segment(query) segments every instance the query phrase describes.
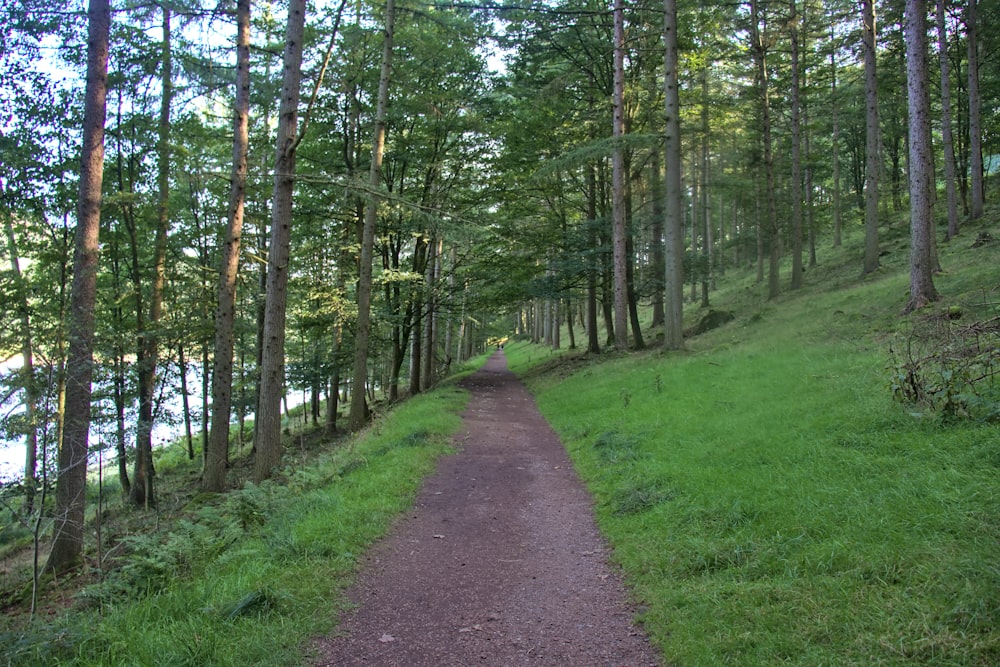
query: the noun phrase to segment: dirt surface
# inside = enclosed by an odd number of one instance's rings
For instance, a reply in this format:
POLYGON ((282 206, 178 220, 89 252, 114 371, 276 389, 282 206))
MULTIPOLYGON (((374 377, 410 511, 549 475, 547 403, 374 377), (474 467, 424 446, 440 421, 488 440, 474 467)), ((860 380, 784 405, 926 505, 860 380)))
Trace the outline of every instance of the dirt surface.
POLYGON ((607 563, 608 551, 593 522, 591 500, 575 473, 560 441, 539 413, 531 395, 508 369, 502 352, 495 353, 482 369, 462 384, 473 393, 456 440, 461 451, 440 461, 437 472, 427 480, 413 508, 370 553, 350 597, 359 606, 344 616, 337 636, 318 641, 316 665, 397 665, 401 666, 514 665, 633 666, 656 665, 659 659, 640 629, 634 626, 626 592, 614 569, 607 563))

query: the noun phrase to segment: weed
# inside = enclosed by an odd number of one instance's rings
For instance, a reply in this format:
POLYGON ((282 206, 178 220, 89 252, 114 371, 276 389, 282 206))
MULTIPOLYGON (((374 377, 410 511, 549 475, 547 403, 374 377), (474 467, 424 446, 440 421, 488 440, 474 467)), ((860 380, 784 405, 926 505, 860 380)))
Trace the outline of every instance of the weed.
POLYGON ((616 463, 636 460, 638 455, 636 450, 637 444, 634 437, 615 431, 608 431, 599 435, 592 446, 601 460, 607 463, 616 463))
POLYGON ((637 483, 617 490, 610 501, 615 516, 628 516, 644 512, 660 504, 673 499, 675 493, 657 483, 647 481, 637 483))

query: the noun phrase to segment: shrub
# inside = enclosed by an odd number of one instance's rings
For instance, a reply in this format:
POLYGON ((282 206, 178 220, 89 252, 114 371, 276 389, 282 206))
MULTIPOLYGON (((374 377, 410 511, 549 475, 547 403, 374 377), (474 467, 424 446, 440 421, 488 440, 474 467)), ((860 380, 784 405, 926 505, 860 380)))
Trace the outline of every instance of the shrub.
POLYGON ((974 419, 992 422, 1000 421, 1000 388, 998 384, 1000 369, 1000 316, 968 324, 958 324, 954 318, 961 316, 960 312, 947 311, 918 321, 907 334, 899 336, 890 346, 889 351, 892 375, 890 384, 895 398, 900 402, 923 407, 937 412, 943 420, 974 419))

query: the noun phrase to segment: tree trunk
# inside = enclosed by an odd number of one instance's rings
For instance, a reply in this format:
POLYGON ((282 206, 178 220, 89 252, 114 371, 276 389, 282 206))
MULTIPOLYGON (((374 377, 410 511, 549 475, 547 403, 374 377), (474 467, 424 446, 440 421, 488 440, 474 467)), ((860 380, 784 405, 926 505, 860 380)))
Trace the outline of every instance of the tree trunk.
POLYGON ((876 63, 876 22, 874 8, 874 0, 862 0, 863 40, 865 83, 866 129, 865 192, 865 243, 863 273, 867 275, 879 268, 878 220, 878 194, 880 163, 879 145, 880 139, 876 63))
MULTIPOLYGON (((833 182, 833 223, 834 227, 833 248, 841 248, 842 240, 842 211, 841 206, 839 144, 840 138, 839 99, 837 89, 837 70, 836 51, 831 49, 830 59, 831 71, 832 132, 831 143, 833 182)), ((833 28, 831 24, 831 41, 834 36, 833 28)))
POLYGON ((284 391, 285 329, 290 251, 291 225, 295 179, 295 164, 306 0, 290 0, 287 19, 281 100, 279 113, 271 223, 271 242, 268 255, 266 306, 263 331, 264 343, 261 371, 259 410, 256 420, 254 478, 257 483, 269 478, 281 461, 282 450, 281 433, 281 401, 284 391))
POLYGON ((936 18, 938 37, 941 96, 941 128, 946 190, 947 222, 947 240, 953 239, 959 232, 959 223, 956 184, 956 169, 952 121, 950 66, 948 55, 948 41, 947 24, 945 18, 945 8, 946 0, 936 0, 936 18))
MULTIPOLYGON (((599 267, 599 259, 596 252, 590 254, 588 261, 587 276, 587 324, 586 328, 588 339, 587 352, 591 354, 599 354, 601 350, 598 335, 598 304, 597 294, 599 267)), ((588 246, 596 250, 598 246, 597 221, 597 188, 595 168, 593 164, 587 164, 586 169, 587 215, 588 246)))
POLYGON ((974 220, 983 217, 985 196, 982 141, 981 102, 979 86, 978 29, 978 17, 977 0, 968 0, 966 11, 966 32, 968 60, 969 135, 970 204, 970 219, 974 220))
MULTIPOLYGON (((24 515, 29 516, 34 510, 34 497, 37 485, 38 433, 37 409, 40 392, 35 378, 33 333, 32 328, 31 311, 28 300, 28 289, 21 271, 18 248, 13 225, 13 211, 3 211, 3 218, 14 289, 22 359, 22 365, 19 372, 23 394, 25 425, 25 462, 23 483, 25 491, 24 515)), ((0 196, 6 197, 2 182, 0 182, 0 196)))
POLYGON ((170 125, 170 108, 172 93, 171 15, 168 7, 162 6, 162 19, 161 84, 162 88, 158 138, 158 199, 152 274, 150 286, 149 313, 144 327, 138 331, 140 352, 137 364, 139 408, 135 457, 130 499, 135 506, 149 509, 155 506, 154 471, 152 456, 152 438, 154 402, 159 354, 159 334, 157 330, 162 314, 162 301, 165 282, 165 270, 167 235, 169 223, 170 125))
POLYGON ((700 183, 698 190, 698 207, 701 213, 701 253, 703 270, 701 277, 701 308, 709 308, 710 304, 709 293, 713 278, 713 265, 712 248, 713 244, 712 221, 709 200, 710 163, 709 150, 709 133, 708 66, 701 66, 700 78, 702 102, 700 112, 701 132, 700 143, 700 153, 697 159, 699 164, 698 171, 700 183))
POLYGON ((799 290, 803 284, 803 225, 801 135, 800 62, 800 49, 796 0, 791 0, 789 16, 791 51, 791 191, 792 214, 791 225, 792 258, 791 290, 799 290))
POLYGON ((180 392, 182 401, 182 412, 185 429, 185 438, 187 445, 188 456, 189 460, 193 460, 195 455, 193 443, 193 438, 191 414, 187 382, 187 361, 184 352, 184 347, 183 343, 179 343, 177 348, 179 371, 180 392))
POLYGON ((766 65, 767 44, 761 30, 758 0, 751 0, 751 29, 758 83, 758 101, 760 109, 763 140, 764 163, 766 180, 767 216, 766 225, 769 254, 768 292, 769 298, 775 298, 780 294, 779 271, 780 247, 780 233, 777 215, 772 137, 770 100, 769 95, 769 78, 766 65))
POLYGON ((664 305, 664 287, 663 280, 665 275, 664 242, 663 230, 664 218, 664 176, 660 151, 654 149, 650 157, 650 195, 652 199, 651 208, 651 264, 650 268, 652 272, 652 319, 650 324, 651 328, 655 330, 664 325, 665 320, 664 305))
POLYGON ((907 313, 919 309, 938 298, 933 282, 933 216, 934 190, 933 149, 931 138, 927 51, 926 0, 905 0, 905 25, 909 127, 909 175, 911 230, 910 275, 910 297, 905 309, 907 313))
POLYGON ((249 0, 237 0, 236 72, 236 93, 233 124, 233 156, 227 228, 217 289, 218 306, 215 315, 215 336, 212 381, 212 405, 211 428, 205 451, 205 460, 202 484, 203 490, 216 492, 223 491, 229 455, 229 443, 236 309, 236 292, 242 234, 248 165, 250 76, 249 42, 251 9, 249 0))
POLYGON ((613 129, 614 147, 612 165, 612 233, 613 255, 615 346, 620 351, 628 350, 628 301, 627 268, 628 259, 627 246, 627 229, 625 207, 625 149, 623 144, 625 128, 624 89, 624 0, 614 0, 614 24, 613 129))
POLYGON ((88 38, 87 69, 78 206, 78 221, 75 240, 73 284, 70 303, 69 350, 67 365, 67 384, 70 388, 66 398, 64 438, 59 453, 52 547, 44 570, 59 573, 75 567, 82 561, 86 479, 93 365, 94 310, 98 259, 103 172, 109 36, 111 13, 108 0, 90 0, 88 8, 88 38))
POLYGON ((665 346, 669 351, 683 348, 683 216, 682 198, 680 116, 678 70, 677 17, 676 0, 664 0, 665 89, 665 179, 665 274, 664 278, 665 298, 665 346))
POLYGON ((369 182, 371 193, 365 212, 360 255, 360 273, 357 292, 358 310, 356 345, 353 368, 353 379, 349 422, 352 431, 358 431, 367 422, 366 387, 372 284, 372 261, 378 202, 377 192, 380 187, 385 138, 387 109, 389 101, 389 88, 392 66, 395 13, 395 0, 386 0, 384 39, 376 112, 369 182))

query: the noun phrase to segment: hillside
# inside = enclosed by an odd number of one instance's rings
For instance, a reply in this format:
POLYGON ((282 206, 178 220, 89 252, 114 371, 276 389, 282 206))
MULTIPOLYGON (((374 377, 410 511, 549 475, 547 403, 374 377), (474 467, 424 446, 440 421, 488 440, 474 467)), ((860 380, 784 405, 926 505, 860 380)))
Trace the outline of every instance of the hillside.
MULTIPOLYGON (((939 252, 944 272, 934 278, 943 298, 931 308, 904 318, 900 314, 907 297, 906 242, 902 237, 886 242, 880 272, 860 279, 857 247, 823 251, 803 290, 766 302, 750 275, 725 275, 712 307, 734 313, 735 321, 687 341, 686 352, 668 354, 655 350, 605 359, 553 354, 532 346, 507 347, 512 367, 528 381, 543 412, 561 436, 595 498, 598 518, 643 610, 644 624, 671 664, 872 664, 985 665, 1000 662, 1000 476, 1000 435, 995 422, 963 418, 961 407, 943 415, 941 395, 935 408, 894 402, 892 387, 904 362, 936 349, 926 337, 934 331, 953 352, 959 348, 959 333, 972 330, 987 351, 977 371, 996 373, 999 337, 996 324, 975 325, 996 318, 1000 301, 1000 245, 974 241, 998 236, 995 223, 969 229, 939 252)), ((1000 389, 991 383, 983 389, 988 405, 977 416, 995 415, 1000 389)), ((940 382, 941 372, 925 361, 921 370, 940 382)), ((943 373, 974 373, 960 365, 943 373)))

